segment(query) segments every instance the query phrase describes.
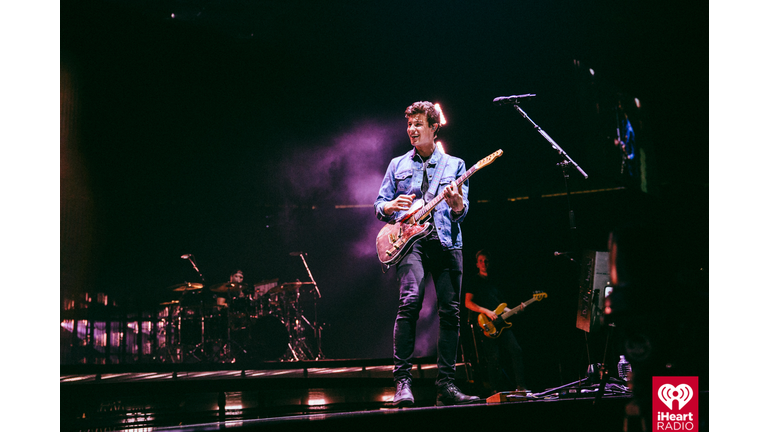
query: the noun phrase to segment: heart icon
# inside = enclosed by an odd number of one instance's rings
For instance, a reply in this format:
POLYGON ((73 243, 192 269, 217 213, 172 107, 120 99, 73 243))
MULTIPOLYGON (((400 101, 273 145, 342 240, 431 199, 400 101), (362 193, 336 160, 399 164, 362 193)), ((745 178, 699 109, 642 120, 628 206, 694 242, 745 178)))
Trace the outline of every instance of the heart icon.
POLYGON ((679 405, 679 409, 682 409, 693 397, 693 390, 688 384, 682 384, 676 387, 670 384, 665 384, 659 387, 658 394, 659 399, 670 409, 673 409, 673 401, 678 399, 679 405))

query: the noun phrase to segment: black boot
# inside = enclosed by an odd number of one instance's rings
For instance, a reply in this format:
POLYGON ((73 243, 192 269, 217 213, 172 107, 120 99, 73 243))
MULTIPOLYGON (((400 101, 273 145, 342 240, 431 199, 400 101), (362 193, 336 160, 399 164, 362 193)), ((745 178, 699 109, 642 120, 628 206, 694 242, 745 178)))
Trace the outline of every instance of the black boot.
POLYGON ((480 401, 480 398, 476 396, 470 396, 463 394, 452 382, 438 387, 437 392, 437 406, 464 404, 476 402, 480 401))
POLYGON ((396 391, 395 395, 393 399, 393 405, 396 407, 414 406, 414 398, 411 389, 411 378, 404 378, 397 381, 396 387, 396 391))

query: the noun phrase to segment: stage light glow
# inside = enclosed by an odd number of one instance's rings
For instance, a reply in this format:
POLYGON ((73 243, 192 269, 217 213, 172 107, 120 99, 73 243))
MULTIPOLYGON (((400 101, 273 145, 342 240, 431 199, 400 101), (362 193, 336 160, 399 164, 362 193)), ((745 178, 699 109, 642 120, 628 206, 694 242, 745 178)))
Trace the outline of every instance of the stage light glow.
POLYGON ((225 411, 233 411, 228 414, 237 414, 237 412, 243 410, 242 396, 242 392, 225 392, 225 411))
POLYGON ((70 382, 81 381, 85 380, 92 379, 96 376, 94 375, 87 375, 85 376, 76 376, 64 378, 61 379, 60 382, 70 382))
POLYGON ((641 106, 640 102, 638 98, 636 98, 634 99, 636 107, 638 108, 642 107, 641 106))
POLYGON ((589 71, 592 76, 596 75, 595 74, 595 71, 591 68, 590 67, 589 71))
POLYGON ((444 147, 443 146, 441 142, 439 141, 437 141, 436 144, 439 149, 444 153, 445 153, 444 147))
POLYGON ((61 327, 65 329, 66 331, 71 332, 73 331, 74 327, 74 320, 63 320, 61 323, 61 327))
POLYGON ((322 391, 312 391, 311 389, 308 396, 307 405, 312 406, 319 406, 328 404, 325 398, 325 393, 322 391))
POLYGON ((379 400, 381 402, 392 402, 394 397, 394 390, 390 389, 386 390, 380 395, 379 400))
POLYGON ((443 111, 439 103, 437 103, 436 102, 435 107, 439 114, 440 120, 440 124, 443 125, 447 124, 447 121, 443 111))

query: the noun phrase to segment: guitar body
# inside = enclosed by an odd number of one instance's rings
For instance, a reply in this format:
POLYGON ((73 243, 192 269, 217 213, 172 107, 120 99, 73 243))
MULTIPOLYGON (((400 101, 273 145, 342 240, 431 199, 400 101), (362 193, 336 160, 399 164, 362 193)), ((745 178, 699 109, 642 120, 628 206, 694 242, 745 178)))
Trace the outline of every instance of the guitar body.
MULTIPOLYGON (((423 200, 416 200, 406 214, 397 221, 386 224, 379 232, 376 239, 376 252, 381 263, 389 266, 396 265, 410 249, 416 241, 428 235, 434 227, 427 222, 434 207, 444 199, 444 195, 440 193, 429 202, 425 204, 423 200)), ((491 163, 503 154, 503 150, 498 150, 480 161, 455 180, 458 186, 468 179, 475 172, 491 163)))
MULTIPOLYGON (((499 317, 495 322, 490 320, 483 314, 478 315, 478 322, 485 336, 491 338, 497 338, 503 330, 512 326, 512 324, 499 317)), ((508 305, 505 303, 501 303, 493 312, 500 317, 508 305)))
POLYGON ((484 314, 478 314, 478 323, 483 332, 486 337, 494 339, 499 337, 503 330, 512 326, 512 325, 507 319, 523 310, 527 306, 535 302, 540 301, 547 297, 546 292, 535 291, 532 298, 509 310, 505 311, 507 308, 507 303, 501 303, 493 312, 499 317, 493 321, 489 320, 484 314))
POLYGON ((429 222, 419 223, 415 222, 412 214, 419 211, 424 205, 423 200, 416 200, 410 208, 403 221, 386 224, 380 231, 376 238, 376 249, 379 260, 384 264, 389 266, 396 265, 410 249, 416 241, 426 236, 432 231, 433 227, 429 222))

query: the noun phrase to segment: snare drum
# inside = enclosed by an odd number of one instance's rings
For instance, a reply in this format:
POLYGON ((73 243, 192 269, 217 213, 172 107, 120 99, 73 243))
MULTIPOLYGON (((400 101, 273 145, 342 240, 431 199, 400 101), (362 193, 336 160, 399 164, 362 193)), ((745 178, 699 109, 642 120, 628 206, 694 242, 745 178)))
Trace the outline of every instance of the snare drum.
POLYGON ((250 315, 251 304, 251 300, 247 297, 238 297, 232 299, 228 309, 230 316, 242 316, 242 317, 250 315))

